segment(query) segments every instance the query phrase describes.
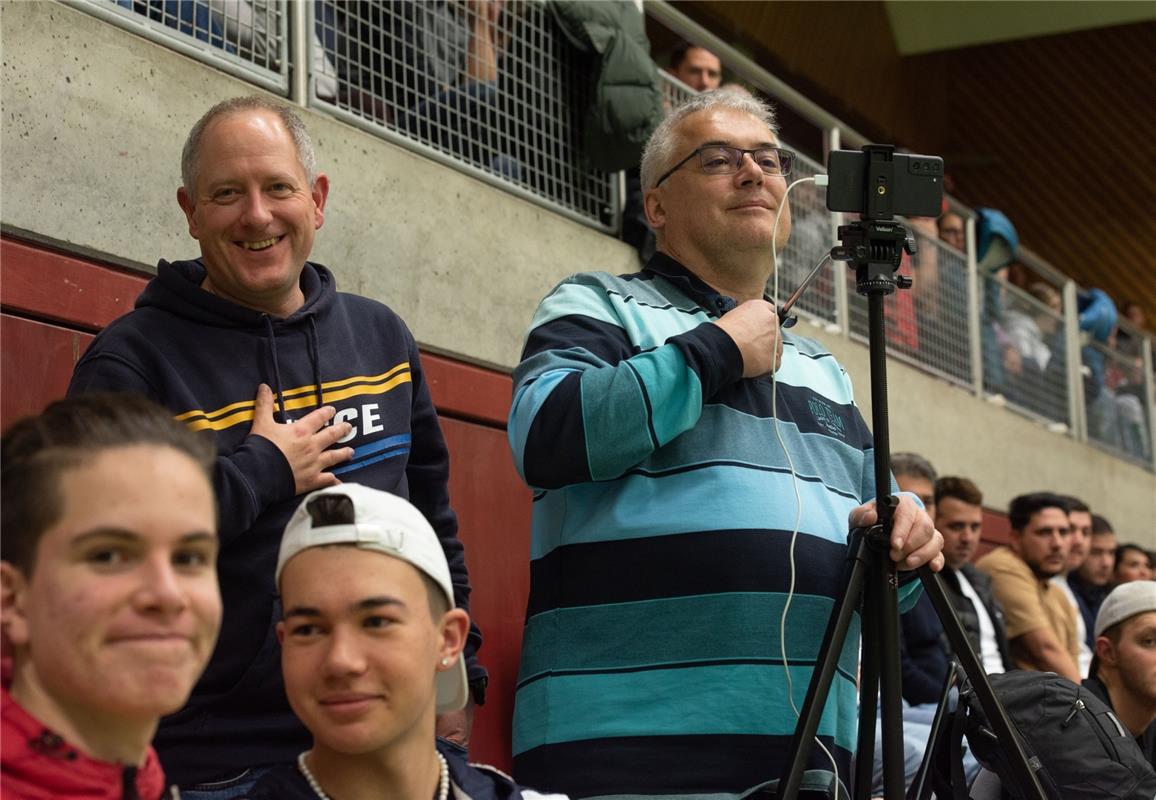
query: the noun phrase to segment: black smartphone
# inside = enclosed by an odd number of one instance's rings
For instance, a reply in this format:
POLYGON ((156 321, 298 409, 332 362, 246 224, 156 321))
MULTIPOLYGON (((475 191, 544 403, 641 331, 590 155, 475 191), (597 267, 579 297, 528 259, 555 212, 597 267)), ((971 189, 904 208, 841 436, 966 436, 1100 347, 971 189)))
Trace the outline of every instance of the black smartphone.
MULTIPOLYGON (((906 216, 938 217, 942 210, 944 163, 941 157, 898 153, 893 154, 892 185, 886 189, 890 200, 890 213, 906 216)), ((829 178, 826 199, 827 208, 832 211, 865 214, 868 210, 867 183, 868 153, 861 151, 835 150, 829 154, 827 168, 829 178)), ((872 185, 872 191, 878 191, 879 187, 872 185)))

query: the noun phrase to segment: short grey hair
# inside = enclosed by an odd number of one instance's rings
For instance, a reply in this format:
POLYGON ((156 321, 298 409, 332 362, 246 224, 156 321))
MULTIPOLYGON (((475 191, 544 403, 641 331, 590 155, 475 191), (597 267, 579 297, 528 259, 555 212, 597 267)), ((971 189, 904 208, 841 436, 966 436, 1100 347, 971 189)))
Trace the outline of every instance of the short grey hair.
POLYGON ((641 161, 641 183, 643 190, 654 188, 657 179, 676 157, 674 150, 677 129, 686 118, 696 113, 722 108, 750 114, 765 123, 773 135, 778 136, 778 127, 773 107, 765 101, 744 92, 725 88, 699 94, 692 97, 671 111, 653 132, 644 149, 641 161))
POLYGON ((900 475, 923 479, 933 484, 937 481, 937 471, 926 458, 916 453, 910 452, 892 453, 891 462, 892 470, 896 477, 900 475))
POLYGON ((231 98, 216 104, 204 114, 190 130, 182 151, 181 166, 182 183, 187 192, 192 193, 205 132, 215 120, 231 114, 247 111, 266 111, 277 115, 284 125, 293 140, 299 161, 305 173, 310 187, 314 185, 317 175, 315 150, 303 121, 293 108, 279 101, 258 95, 231 98))

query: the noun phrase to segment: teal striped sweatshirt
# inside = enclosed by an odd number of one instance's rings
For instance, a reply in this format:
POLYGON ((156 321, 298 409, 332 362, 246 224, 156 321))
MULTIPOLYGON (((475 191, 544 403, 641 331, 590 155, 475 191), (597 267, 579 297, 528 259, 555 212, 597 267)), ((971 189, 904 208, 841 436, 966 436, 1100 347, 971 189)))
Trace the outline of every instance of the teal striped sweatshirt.
MULTIPOLYGON (((637 275, 578 274, 562 282, 539 304, 515 378, 508 436, 520 474, 534 490, 531 581, 514 718, 514 766, 518 781, 583 797, 736 797, 780 776, 797 719, 788 699, 788 672, 795 704, 801 706, 833 602, 841 590, 847 552, 848 512, 874 495, 871 436, 854 402, 849 377, 836 360, 815 341, 784 334, 784 358, 776 376, 778 435, 772 409, 772 379, 743 379, 739 348, 714 321, 736 304, 660 253, 637 275), (794 591, 785 625, 785 665, 780 643, 780 621, 791 583, 791 535, 799 512, 794 591), (794 480, 779 435, 794 461, 794 480)), ((855 616, 818 733, 847 784, 855 741, 859 621, 855 616)), ((813 747, 807 774, 813 786, 830 782, 831 761, 813 747)), ((901 603, 911 605, 917 582, 901 586, 901 603)))

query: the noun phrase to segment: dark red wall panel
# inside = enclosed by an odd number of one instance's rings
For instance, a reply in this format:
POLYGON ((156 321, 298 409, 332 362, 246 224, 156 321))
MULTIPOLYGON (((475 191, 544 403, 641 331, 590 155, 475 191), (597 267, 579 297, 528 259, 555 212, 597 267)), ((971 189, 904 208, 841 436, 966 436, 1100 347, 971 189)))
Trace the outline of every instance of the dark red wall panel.
POLYGON ((486 705, 477 710, 470 757, 508 771, 510 766, 512 713, 529 579, 531 493, 516 473, 504 430, 443 417, 442 424, 451 456, 450 495, 460 521, 460 535, 465 545, 473 592, 471 603, 473 615, 483 632, 484 642, 479 656, 491 673, 486 705))
POLYGON ((3 265, 3 280, 0 284, 0 301, 6 308, 71 324, 84 329, 97 330, 130 310, 147 281, 147 276, 118 270, 10 239, 0 239, 0 261, 3 265))
MULTIPOLYGON (((0 314, 0 429, 5 429, 13 422, 22 417, 40 412, 49 402, 62 396, 67 388, 74 365, 93 338, 93 334, 5 314, 0 314)), ((5 283, 9 276, 5 270, 5 283)))

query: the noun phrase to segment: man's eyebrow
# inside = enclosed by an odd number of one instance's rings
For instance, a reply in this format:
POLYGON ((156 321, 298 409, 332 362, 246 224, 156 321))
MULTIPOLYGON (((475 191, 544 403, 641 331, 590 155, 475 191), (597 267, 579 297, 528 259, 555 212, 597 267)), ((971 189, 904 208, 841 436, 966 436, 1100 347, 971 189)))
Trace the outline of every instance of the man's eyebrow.
POLYGON ((406 603, 398 598, 387 596, 373 596, 359 601, 353 604, 352 609, 356 611, 360 611, 376 609, 385 606, 396 606, 405 607, 406 603))
POLYGON ((185 534, 180 537, 179 542, 183 544, 198 543, 202 541, 207 541, 216 544, 218 540, 217 534, 207 531, 199 531, 185 534))
POLYGON ((140 541, 142 537, 138 534, 126 529, 113 527, 99 527, 84 532, 73 538, 70 543, 73 546, 82 545, 89 541, 96 539, 111 539, 126 543, 135 543, 140 541))
MULTIPOLYGON (((731 140, 723 139, 718 139, 702 142, 698 147, 717 146, 726 146, 731 147, 735 146, 731 140)), ((770 141, 758 142, 753 148, 748 148, 754 150, 776 148, 780 146, 776 143, 770 141)))
MULTIPOLYGON (((406 603, 398 598, 383 595, 370 597, 354 602, 350 606, 351 611, 356 612, 376 609, 388 606, 406 607, 406 603)), ((315 617, 322 616, 321 610, 315 607, 301 605, 292 607, 284 612, 284 618, 295 616, 315 617)))

